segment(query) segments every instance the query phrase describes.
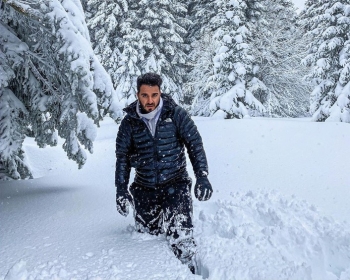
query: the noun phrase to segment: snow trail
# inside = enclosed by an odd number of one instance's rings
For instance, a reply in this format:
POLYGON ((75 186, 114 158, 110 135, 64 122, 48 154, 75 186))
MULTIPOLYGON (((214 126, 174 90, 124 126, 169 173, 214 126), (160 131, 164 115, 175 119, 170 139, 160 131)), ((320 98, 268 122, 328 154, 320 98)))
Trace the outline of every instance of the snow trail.
MULTIPOLYGON (((350 139, 350 127, 333 124, 319 124, 295 121, 258 119, 235 121, 205 120, 200 118, 196 121, 202 135, 209 160, 210 174, 214 189, 213 198, 207 202, 194 201, 194 232, 198 245, 198 259, 203 277, 211 280, 224 279, 350 279, 350 225, 342 220, 350 221, 346 207, 349 197, 346 187, 350 176, 342 170, 348 165, 349 153, 345 148, 350 139), (305 176, 289 176, 292 167, 294 175, 302 171, 305 176), (299 161, 293 149, 298 144, 299 161), (217 130, 226 135, 217 138, 217 130), (334 184, 330 190, 327 186, 333 179, 334 184), (314 160, 318 166, 309 166, 314 160)), ((134 232, 132 214, 125 218, 119 215, 115 208, 114 169, 114 139, 118 127, 111 121, 104 121, 99 131, 93 154, 88 156, 88 161, 82 170, 78 171, 74 163, 67 160, 63 151, 59 148, 36 149, 30 139, 26 139, 25 148, 37 179, 24 181, 0 182, 0 280, 37 279, 177 279, 203 279, 198 275, 192 275, 188 269, 178 261, 170 250, 164 236, 155 237, 134 232)))

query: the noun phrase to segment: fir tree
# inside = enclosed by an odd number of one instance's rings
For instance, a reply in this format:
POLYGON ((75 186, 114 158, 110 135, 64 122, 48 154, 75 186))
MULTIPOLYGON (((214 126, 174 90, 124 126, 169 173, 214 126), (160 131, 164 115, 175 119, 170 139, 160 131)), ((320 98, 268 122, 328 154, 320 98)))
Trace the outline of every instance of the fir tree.
POLYGON ((161 1, 151 1, 141 0, 130 5, 130 15, 127 21, 130 22, 131 31, 132 29, 136 31, 133 36, 138 36, 139 40, 139 45, 136 52, 140 58, 140 62, 138 66, 142 74, 146 72, 154 72, 162 75, 163 81, 162 92, 171 94, 177 102, 183 102, 182 86, 186 72, 186 63, 187 57, 186 53, 187 47, 184 40, 190 22, 187 18, 187 6, 180 1, 171 0, 161 1))
POLYGON ((311 95, 311 101, 310 110, 313 115, 313 120, 318 121, 335 121, 350 122, 350 2, 347 0, 334 1, 336 0, 321 0, 317 1, 307 1, 305 6, 306 8, 302 15, 303 21, 307 32, 306 36, 311 36, 311 42, 309 46, 309 53, 304 60, 305 64, 313 67, 312 73, 307 76, 315 85, 311 95))
POLYGON ((216 6, 214 1, 208 0, 197 0, 195 1, 191 1, 188 8, 188 18, 192 23, 189 27, 189 31, 186 37, 188 43, 191 43, 195 41, 198 41, 204 36, 211 30, 209 23, 211 19, 215 16, 216 12, 216 6))
MULTIPOLYGON (((124 89, 126 82, 121 80, 120 73, 120 64, 124 64, 124 55, 122 53, 124 42, 122 26, 125 22, 128 15, 128 2, 125 0, 120 0, 116 1, 112 0, 101 1, 97 0, 86 0, 86 13, 88 20, 88 25, 90 32, 94 51, 105 68, 111 77, 115 88, 120 89, 122 83, 124 89)), ((124 96, 128 96, 128 90, 123 90, 119 93, 124 96)))
POLYGON ((210 79, 214 74, 213 54, 214 54, 218 46, 218 42, 213 37, 213 33, 209 31, 204 33, 200 39, 191 43, 192 49, 191 53, 189 55, 189 63, 192 68, 189 73, 187 81, 184 85, 185 95, 187 96, 187 100, 191 101, 190 113, 194 115, 206 116, 210 116, 211 112, 209 111, 210 97, 215 91, 217 87, 215 80, 210 79))
POLYGON ((24 5, 21 1, 1 1, 0 11, 2 15, 0 23, 0 43, 1 69, 6 75, 1 75, 0 93, 1 103, 5 109, 0 111, 0 135, 2 142, 0 153, 0 165, 2 176, 18 179, 30 177, 30 172, 23 159, 22 142, 26 135, 33 136, 40 148, 49 145, 56 145, 58 135, 65 140, 63 147, 69 158, 75 160, 81 168, 87 158, 82 145, 92 153, 92 143, 95 136, 95 125, 107 112, 116 119, 122 118, 117 96, 113 95, 113 86, 110 79, 92 51, 80 1, 33 1, 24 5))
POLYGON ((190 22, 187 18, 187 7, 184 1, 169 0, 165 1, 127 1, 122 0, 114 1, 110 0, 102 2, 95 0, 86 0, 88 24, 94 45, 95 53, 100 57, 104 66, 111 75, 118 94, 124 97, 126 102, 130 103, 136 99, 135 83, 138 76, 147 72, 154 72, 160 74, 163 79, 162 92, 171 94, 178 101, 183 101, 182 86, 186 73, 186 46, 184 39, 190 22))
MULTIPOLYGON (((217 0, 215 3, 215 14, 210 21, 210 28, 212 31, 213 45, 217 46, 213 58, 213 66, 212 71, 203 87, 205 92, 210 93, 210 103, 208 105, 210 114, 218 113, 224 114, 226 118, 242 118, 246 116, 260 114, 265 110, 261 103, 254 97, 253 92, 265 87, 264 84, 257 78, 254 71, 251 41, 251 30, 261 7, 257 2, 233 1, 217 0)), ((201 101, 205 104, 203 97, 201 101)), ((208 75, 211 71, 206 71, 208 75)))
POLYGON ((307 42, 302 36, 302 29, 298 26, 297 17, 294 6, 290 0, 268 0, 264 2, 264 7, 261 18, 257 23, 254 30, 253 43, 255 60, 255 64, 258 68, 257 74, 259 78, 266 86, 266 90, 255 92, 255 96, 266 108, 268 116, 285 117, 293 117, 304 116, 308 113, 309 101, 310 84, 302 79, 309 69, 301 64, 301 60, 305 56, 307 42))
POLYGON ((151 35, 147 29, 139 29, 134 21, 135 11, 130 11, 126 20, 121 25, 122 42, 120 46, 121 52, 117 70, 115 74, 118 81, 118 84, 116 88, 117 92, 121 94, 126 100, 126 103, 129 104, 136 100, 136 83, 137 77, 143 73, 142 68, 142 62, 145 58, 145 48, 151 35))
POLYGON ((191 114, 198 115, 209 116, 210 112, 209 111, 210 96, 214 88, 215 90, 215 83, 207 83, 209 77, 213 75, 213 55, 217 47, 215 38, 213 40, 213 31, 209 23, 216 13, 216 6, 214 2, 206 0, 196 0, 189 3, 188 16, 192 23, 189 28, 189 31, 186 37, 186 41, 190 47, 190 51, 188 57, 188 67, 185 84, 184 85, 184 92, 186 103, 191 104, 190 108, 191 114))

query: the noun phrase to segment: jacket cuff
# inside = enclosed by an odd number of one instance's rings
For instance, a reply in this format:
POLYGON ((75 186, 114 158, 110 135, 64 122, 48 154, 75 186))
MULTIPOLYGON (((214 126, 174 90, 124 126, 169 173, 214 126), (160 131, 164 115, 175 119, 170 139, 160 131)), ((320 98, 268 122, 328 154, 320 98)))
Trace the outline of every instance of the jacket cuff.
POLYGON ((195 175, 197 179, 203 177, 207 177, 208 175, 208 171, 201 170, 197 172, 195 172, 195 175))

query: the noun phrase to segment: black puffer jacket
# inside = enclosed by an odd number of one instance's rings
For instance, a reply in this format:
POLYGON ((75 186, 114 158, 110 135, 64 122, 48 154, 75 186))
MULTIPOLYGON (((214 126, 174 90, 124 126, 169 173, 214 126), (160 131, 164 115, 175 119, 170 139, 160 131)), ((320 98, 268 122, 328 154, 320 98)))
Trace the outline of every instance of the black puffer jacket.
POLYGON ((208 171, 207 161, 201 137, 196 126, 185 110, 176 104, 171 97, 162 93, 163 103, 162 111, 156 126, 154 138, 144 122, 138 115, 136 111, 137 100, 124 109, 127 114, 122 121, 120 125, 116 141, 116 164, 115 183, 116 187, 126 190, 128 185, 131 167, 134 167, 136 172, 135 178, 135 182, 146 187, 156 188, 163 184, 168 182, 181 176, 187 176, 184 146, 186 146, 196 177, 204 176, 208 171))

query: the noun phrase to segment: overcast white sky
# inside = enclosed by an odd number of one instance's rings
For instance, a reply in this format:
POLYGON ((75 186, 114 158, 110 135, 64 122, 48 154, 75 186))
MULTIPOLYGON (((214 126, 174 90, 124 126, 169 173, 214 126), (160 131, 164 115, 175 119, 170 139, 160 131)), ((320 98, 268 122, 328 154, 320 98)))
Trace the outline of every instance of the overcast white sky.
POLYGON ((305 0, 292 0, 292 1, 296 6, 299 10, 299 11, 303 9, 304 7, 305 0))

